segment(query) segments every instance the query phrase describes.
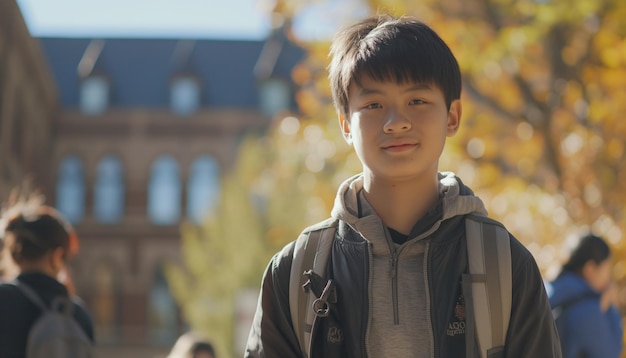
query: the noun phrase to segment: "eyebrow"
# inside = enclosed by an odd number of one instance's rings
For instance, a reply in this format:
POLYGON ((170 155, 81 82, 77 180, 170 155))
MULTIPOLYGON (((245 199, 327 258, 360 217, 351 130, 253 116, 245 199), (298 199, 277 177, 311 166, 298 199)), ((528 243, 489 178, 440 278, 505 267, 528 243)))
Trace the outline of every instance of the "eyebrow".
MULTIPOLYGON (((423 90, 428 90, 432 89, 432 86, 427 83, 417 83, 405 89, 404 92, 409 92, 423 90)), ((359 86, 360 90, 358 91, 358 95, 359 97, 368 95, 373 94, 377 94, 381 93, 381 91, 377 89, 359 86)))

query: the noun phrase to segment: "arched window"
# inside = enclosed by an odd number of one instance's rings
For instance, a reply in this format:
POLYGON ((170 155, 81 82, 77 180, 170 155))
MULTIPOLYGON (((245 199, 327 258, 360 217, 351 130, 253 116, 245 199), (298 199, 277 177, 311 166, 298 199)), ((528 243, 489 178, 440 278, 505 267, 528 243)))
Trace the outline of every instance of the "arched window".
POLYGON ((85 186, 83 168, 82 162, 77 155, 69 155, 62 160, 59 167, 59 173, 56 188, 56 207, 65 218, 70 222, 74 224, 78 223, 84 218, 85 202, 85 186))
POLYGON ((187 214, 190 219, 196 223, 200 223, 211 211, 216 205, 218 200, 220 187, 219 180, 219 167, 216 161, 211 156, 201 156, 192 163, 188 184, 187 201, 187 214))
POLYGON ((185 116, 196 112, 200 104, 200 86, 198 80, 192 77, 186 76, 174 79, 171 86, 171 98, 170 98, 172 110, 176 114, 185 116))
POLYGON ((149 294, 148 313, 149 341, 153 344, 163 346, 171 346, 176 340, 179 333, 178 324, 178 309, 169 289, 162 267, 159 267, 156 272, 154 282, 149 294))
POLYGON ((169 225, 174 224, 180 219, 181 205, 181 184, 178 165, 175 159, 170 156, 161 156, 153 163, 148 190, 148 216, 153 223, 160 225, 169 225))
POLYGON ((103 223, 116 223, 120 221, 124 212, 124 192, 123 171, 121 163, 115 156, 109 155, 101 160, 97 168, 97 175, 94 190, 94 213, 97 220, 103 223))

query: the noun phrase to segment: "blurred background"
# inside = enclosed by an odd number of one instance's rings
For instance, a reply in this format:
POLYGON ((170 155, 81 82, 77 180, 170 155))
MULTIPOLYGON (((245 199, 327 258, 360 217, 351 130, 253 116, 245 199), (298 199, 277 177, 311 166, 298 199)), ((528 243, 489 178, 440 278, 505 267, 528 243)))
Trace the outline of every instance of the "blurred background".
POLYGON ((553 279, 576 238, 590 230, 608 239, 614 252, 614 277, 620 288, 622 311, 626 313, 626 146, 626 3, 622 0, 378 0, 229 0, 127 1, 65 0, 1 0, 0 5, 0 196, 7 199, 10 189, 26 182, 38 189, 76 226, 82 249, 71 265, 74 285, 94 316, 99 356, 156 357, 166 354, 180 334, 193 328, 213 339, 220 357, 241 356, 254 310, 262 272, 272 254, 297 236, 302 228, 328 217, 338 183, 360 170, 359 162, 340 136, 325 71, 331 35, 340 28, 375 11, 414 15, 432 26, 449 44, 464 71, 463 118, 460 132, 448 142, 440 167, 457 173, 484 201, 491 215, 500 220, 532 251, 546 279, 553 279))

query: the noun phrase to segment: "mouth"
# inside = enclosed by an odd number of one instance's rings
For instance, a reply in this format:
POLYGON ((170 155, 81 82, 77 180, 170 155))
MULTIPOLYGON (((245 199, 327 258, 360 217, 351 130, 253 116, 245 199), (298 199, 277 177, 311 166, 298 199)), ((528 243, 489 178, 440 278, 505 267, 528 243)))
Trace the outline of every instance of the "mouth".
POLYGON ((416 142, 412 141, 398 141, 396 142, 388 143, 382 146, 382 149, 386 151, 393 152, 400 152, 409 150, 414 148, 418 145, 416 142))

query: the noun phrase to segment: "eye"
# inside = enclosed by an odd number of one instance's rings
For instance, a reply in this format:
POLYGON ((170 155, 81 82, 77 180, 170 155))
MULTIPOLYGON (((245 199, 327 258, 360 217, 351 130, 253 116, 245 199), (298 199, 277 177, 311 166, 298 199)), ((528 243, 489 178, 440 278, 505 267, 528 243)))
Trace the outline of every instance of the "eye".
POLYGON ((368 104, 363 108, 368 109, 377 109, 382 108, 382 105, 378 103, 372 103, 368 104))
POLYGON ((420 99, 413 99, 410 101, 410 105, 416 105, 425 104, 426 102, 424 100, 420 99))

